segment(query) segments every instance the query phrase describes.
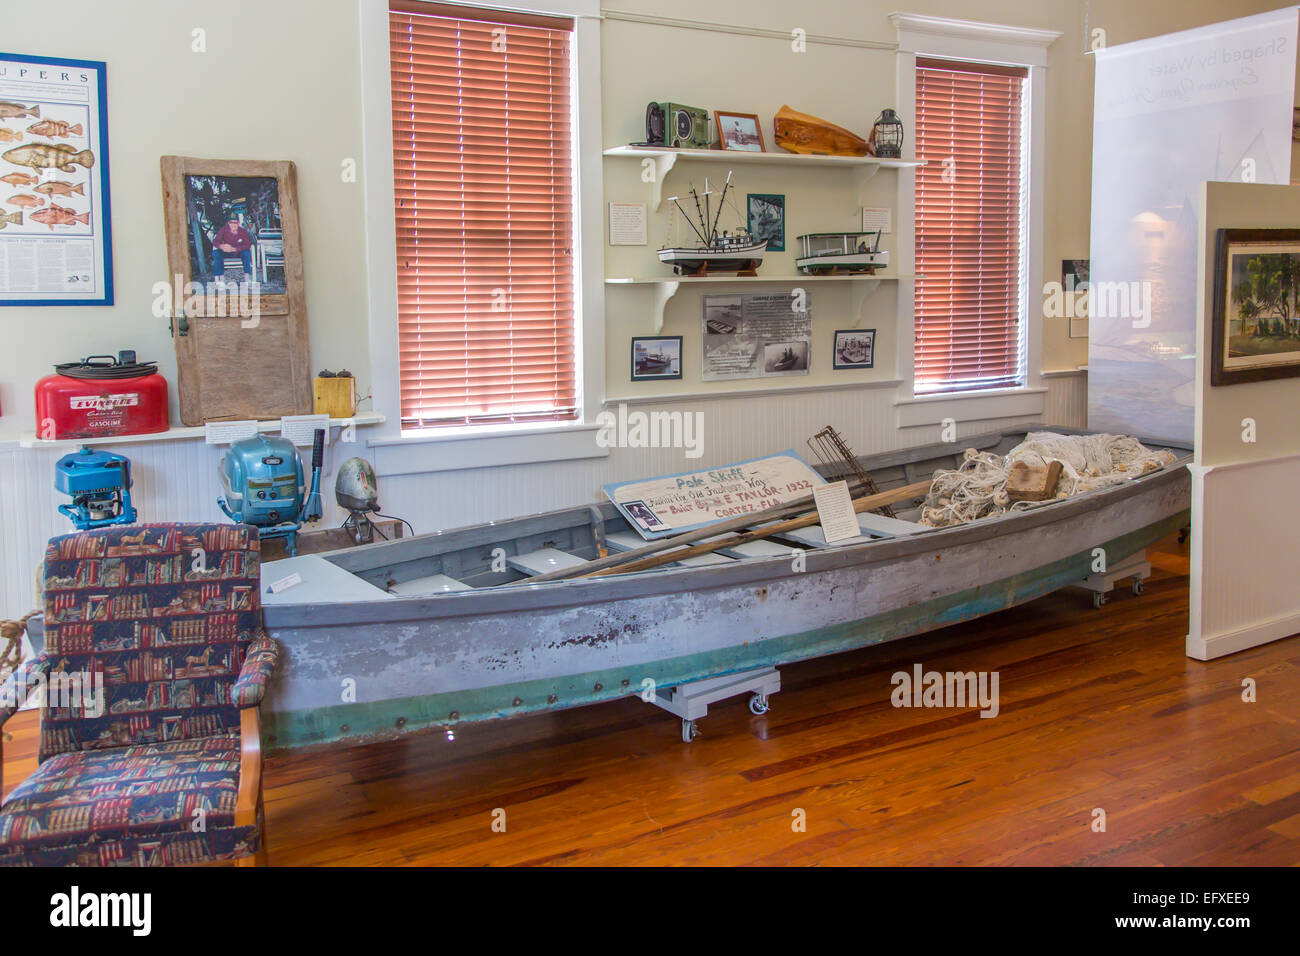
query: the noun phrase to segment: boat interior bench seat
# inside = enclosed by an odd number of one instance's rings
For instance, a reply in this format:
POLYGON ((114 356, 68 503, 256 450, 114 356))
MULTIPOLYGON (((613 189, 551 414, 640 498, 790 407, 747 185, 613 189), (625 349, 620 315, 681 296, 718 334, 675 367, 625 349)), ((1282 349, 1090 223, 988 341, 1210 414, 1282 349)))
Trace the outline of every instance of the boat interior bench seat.
POLYGON ((405 581, 392 585, 389 589, 390 593, 400 596, 415 596, 474 590, 471 586, 445 574, 434 574, 405 581))
MULTIPOLYGON (((618 532, 607 535, 605 540, 610 548, 617 551, 628 551, 645 545, 647 542, 634 532, 618 532)), ((732 562, 733 558, 714 552, 685 558, 673 563, 681 566, 692 567, 700 567, 732 562)))

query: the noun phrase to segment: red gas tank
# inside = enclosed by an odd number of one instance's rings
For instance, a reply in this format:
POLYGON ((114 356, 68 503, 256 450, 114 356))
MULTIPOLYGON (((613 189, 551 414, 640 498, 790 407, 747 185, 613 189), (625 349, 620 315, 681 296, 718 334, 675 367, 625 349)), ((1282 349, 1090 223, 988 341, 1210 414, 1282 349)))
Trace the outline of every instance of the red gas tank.
POLYGON ((158 372, 155 362, 137 362, 134 351, 124 350, 117 356, 92 356, 80 362, 63 363, 55 366, 56 373, 42 378, 35 386, 36 432, 40 439, 90 438, 155 433, 169 429, 166 381, 158 372))

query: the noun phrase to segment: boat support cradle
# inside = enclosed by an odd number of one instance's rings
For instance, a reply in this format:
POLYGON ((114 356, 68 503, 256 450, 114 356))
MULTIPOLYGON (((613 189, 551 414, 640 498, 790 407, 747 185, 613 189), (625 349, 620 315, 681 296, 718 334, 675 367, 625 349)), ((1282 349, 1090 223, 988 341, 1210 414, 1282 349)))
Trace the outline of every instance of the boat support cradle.
POLYGON ((770 708, 769 695, 780 691, 780 674, 776 667, 766 667, 682 684, 657 693, 648 701, 682 719, 682 741, 689 743, 700 734, 695 721, 707 715, 709 704, 750 692, 749 709, 755 715, 765 714, 770 708))
POLYGON ((1089 575, 1073 586, 1092 592, 1093 607, 1098 609, 1107 603, 1109 594, 1114 588, 1116 582, 1128 578, 1132 579, 1132 591, 1134 595, 1142 595, 1144 588, 1144 582, 1151 574, 1151 567, 1144 549, 1129 556, 1107 570, 1089 575))

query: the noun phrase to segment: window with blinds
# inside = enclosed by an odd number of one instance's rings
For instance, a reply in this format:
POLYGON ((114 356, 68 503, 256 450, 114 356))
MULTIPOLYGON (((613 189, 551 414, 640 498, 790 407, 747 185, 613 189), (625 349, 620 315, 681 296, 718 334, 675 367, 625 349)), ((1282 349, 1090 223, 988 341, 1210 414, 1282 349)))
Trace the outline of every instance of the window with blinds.
POLYGON ((572 20, 484 11, 405 0, 390 0, 390 47, 398 283, 401 417, 403 428, 551 421, 577 418, 573 149, 571 102, 572 20))
POLYGON ((915 140, 918 159, 927 161, 916 173, 915 392, 920 393, 1007 387, 1025 382, 1024 325, 1027 318, 1026 250, 1027 213, 1025 68, 918 59, 915 78, 916 98, 915 140))

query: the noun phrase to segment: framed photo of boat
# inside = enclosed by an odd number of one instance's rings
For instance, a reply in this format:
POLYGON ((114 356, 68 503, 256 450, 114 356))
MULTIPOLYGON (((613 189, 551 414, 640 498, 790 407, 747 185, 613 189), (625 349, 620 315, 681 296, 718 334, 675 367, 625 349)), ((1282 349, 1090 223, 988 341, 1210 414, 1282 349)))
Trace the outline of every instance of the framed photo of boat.
POLYGON ((682 336, 661 336, 659 337, 633 337, 631 351, 631 381, 662 380, 682 379, 682 336))
POLYGON ((765 152, 765 147, 760 120, 756 114, 747 114, 715 110, 714 115, 718 142, 721 149, 757 152, 765 152))
POLYGON ((1300 318, 1296 294, 1300 289, 1300 229, 1219 229, 1217 235, 1213 309, 1211 316, 1211 385, 1216 386, 1300 376, 1300 318))
POLYGON ((767 240, 766 251, 781 252, 785 251, 785 196, 781 194, 747 194, 747 228, 750 236, 757 240, 767 240))
POLYGON ((852 329, 834 331, 833 364, 834 369, 867 369, 874 368, 874 349, 875 329, 852 329))

